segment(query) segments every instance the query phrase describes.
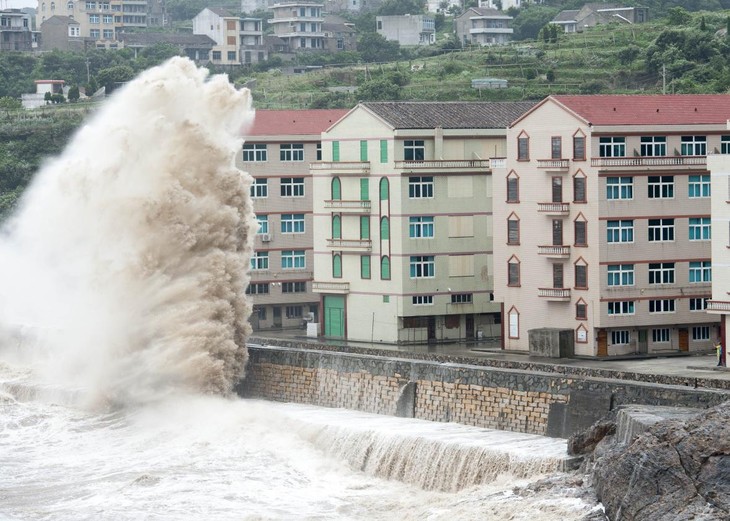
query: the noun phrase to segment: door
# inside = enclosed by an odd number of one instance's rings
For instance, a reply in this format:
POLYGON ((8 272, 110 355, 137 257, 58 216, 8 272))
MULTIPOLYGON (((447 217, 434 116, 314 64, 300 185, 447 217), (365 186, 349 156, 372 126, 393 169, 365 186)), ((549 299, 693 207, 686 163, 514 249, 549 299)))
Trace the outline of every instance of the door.
POLYGON ((638 330, 638 353, 643 354, 648 353, 648 332, 646 329, 638 330))
POLYGON ((563 246, 563 225, 562 220, 558 219, 554 219, 552 225, 552 238, 554 246, 563 246))
POLYGON ((604 329, 599 329, 597 333, 597 356, 604 357, 608 356, 607 345, 607 331, 604 329))
POLYGON ((344 296, 336 295, 324 296, 324 335, 327 337, 344 338, 345 334, 345 301, 344 296))
POLYGON ((436 340, 436 322, 435 317, 431 316, 427 318, 428 322, 427 323, 427 332, 428 342, 432 342, 436 340))
POLYGON ((679 342, 679 350, 685 352, 689 351, 688 328, 682 328, 678 330, 679 342))
POLYGON ((273 308, 273 326, 274 328, 278 328, 282 327, 281 307, 276 306, 274 307, 273 308))
POLYGON ((466 338, 470 338, 468 339, 474 338, 474 319, 473 315, 466 315, 465 320, 466 338))
POLYGON ((556 203, 559 202, 563 202, 563 198, 562 179, 561 177, 552 177, 552 202, 556 203))
POLYGON ((556 262, 553 266, 553 288, 560 289, 564 288, 563 271, 563 265, 556 262))

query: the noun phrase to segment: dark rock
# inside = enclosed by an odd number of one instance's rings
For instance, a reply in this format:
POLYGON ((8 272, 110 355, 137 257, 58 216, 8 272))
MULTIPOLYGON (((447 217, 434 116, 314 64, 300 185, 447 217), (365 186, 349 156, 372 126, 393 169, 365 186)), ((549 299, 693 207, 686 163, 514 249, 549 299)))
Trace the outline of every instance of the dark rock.
POLYGON ((597 445, 603 438, 616 432, 616 425, 614 421, 610 420, 600 420, 592 425, 588 430, 571 436, 568 440, 567 450, 569 455, 581 455, 593 452, 597 445))
POLYGON ((627 447, 617 443, 596 459, 593 474, 593 481, 596 493, 610 519, 617 521, 678 521, 696 519, 705 521, 730 520, 730 420, 730 401, 685 421, 669 420, 656 423, 627 447))

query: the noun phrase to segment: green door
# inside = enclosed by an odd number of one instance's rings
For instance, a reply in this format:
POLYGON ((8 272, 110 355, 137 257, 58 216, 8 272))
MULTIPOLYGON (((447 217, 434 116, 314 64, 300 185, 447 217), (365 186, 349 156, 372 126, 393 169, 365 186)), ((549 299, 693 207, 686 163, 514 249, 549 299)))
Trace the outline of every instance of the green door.
POLYGON ((345 322, 345 313, 344 315, 345 300, 344 296, 334 295, 324 296, 324 336, 330 337, 344 338, 345 322))

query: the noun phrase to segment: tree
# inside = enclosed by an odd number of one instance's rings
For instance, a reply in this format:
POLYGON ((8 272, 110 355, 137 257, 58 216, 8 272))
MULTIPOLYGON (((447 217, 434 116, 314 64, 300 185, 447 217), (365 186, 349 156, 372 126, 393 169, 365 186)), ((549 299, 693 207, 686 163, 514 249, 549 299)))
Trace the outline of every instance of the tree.
POLYGON ((522 9, 514 18, 511 24, 514 30, 514 40, 536 39, 541 28, 545 26, 554 18, 558 11, 557 9, 553 8, 536 5, 532 5, 527 9, 522 9))
POLYGON ((358 50, 364 62, 381 62, 394 61, 400 56, 400 43, 386 40, 382 35, 375 33, 367 33, 361 35, 358 41, 358 50))
POLYGON ((135 76, 134 70, 129 65, 120 65, 100 70, 96 77, 99 84, 105 87, 107 95, 114 91, 116 88, 129 81, 135 76))
POLYGON ((386 78, 377 78, 372 80, 364 82, 359 86, 356 92, 357 99, 363 101, 387 101, 398 100, 400 97, 401 87, 386 78))
POLYGON ((691 15, 687 11, 687 10, 680 6, 672 8, 668 10, 668 23, 673 26, 679 26, 686 25, 691 19, 691 15))
POLYGON ((78 86, 74 86, 69 89, 68 96, 68 100, 73 103, 77 102, 80 98, 80 94, 78 86))
POLYGON ((377 14, 382 16, 387 15, 394 15, 417 14, 423 13, 426 5, 424 0, 384 0, 377 11, 377 14))
POLYGON ((18 110, 22 108, 22 104, 20 100, 7 96, 0 98, 0 109, 4 110, 8 116, 11 111, 18 110))

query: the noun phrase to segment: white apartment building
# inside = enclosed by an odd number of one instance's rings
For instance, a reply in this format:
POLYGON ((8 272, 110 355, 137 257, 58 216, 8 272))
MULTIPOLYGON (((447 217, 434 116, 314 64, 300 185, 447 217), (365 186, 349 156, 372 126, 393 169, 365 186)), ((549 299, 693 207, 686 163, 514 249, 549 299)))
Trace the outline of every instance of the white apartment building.
MULTIPOLYGON (((505 349, 527 351, 533 338, 546 328, 573 331, 575 354, 603 357, 634 354, 683 352, 710 349, 718 331, 718 316, 706 313, 714 276, 711 255, 713 232, 710 215, 711 185, 706 155, 711 152, 730 152, 730 95, 602 95, 598 96, 550 96, 512 124, 507 135, 507 156, 503 168, 494 170, 495 257, 495 297, 502 302, 506 325, 504 341, 505 349)), ((726 242, 727 230, 714 240, 726 242)), ((715 196, 725 199, 727 187, 715 196)))
POLYGON ((323 9, 324 3, 300 1, 298 2, 286 2, 273 4, 270 8, 273 12, 273 18, 267 22, 273 27, 274 35, 282 39, 289 53, 301 50, 321 50, 325 48, 324 41, 325 36, 322 27, 324 20, 323 9))
POLYGON ((405 46, 429 45, 435 43, 435 20, 432 16, 422 15, 407 15, 376 16, 376 32, 388 40, 396 41, 405 46))
POLYGON ((730 202, 730 151, 730 125, 726 134, 721 136, 721 146, 718 153, 708 155, 708 168, 711 173, 711 187, 712 249, 712 299, 708 302, 707 311, 720 319, 720 331, 718 338, 722 340, 727 365, 727 353, 729 345, 727 318, 730 313, 730 202))
POLYGON ((509 25, 513 18, 505 13, 494 9, 471 7, 455 18, 454 25, 456 34, 463 45, 477 45, 484 46, 505 44, 509 42, 514 31, 509 25))
POLYGON ((254 177, 251 195, 259 226, 254 245, 255 252, 251 262, 250 283, 246 291, 253 304, 253 312, 250 320, 255 331, 270 329, 295 328, 302 327, 305 321, 315 322, 318 318, 319 296, 312 292, 313 266, 313 188, 309 166, 311 162, 321 159, 321 133, 345 114, 346 110, 257 110, 252 128, 247 133, 241 154, 237 155, 237 166, 254 177))
POLYGON ((418 343, 501 335, 500 308, 492 299, 494 271, 492 261, 492 175, 489 158, 504 156, 506 125, 535 104, 531 102, 496 103, 466 102, 369 102, 360 104, 322 134, 322 161, 310 164, 314 189, 314 291, 321 295, 321 332, 325 337, 385 343, 418 343))

